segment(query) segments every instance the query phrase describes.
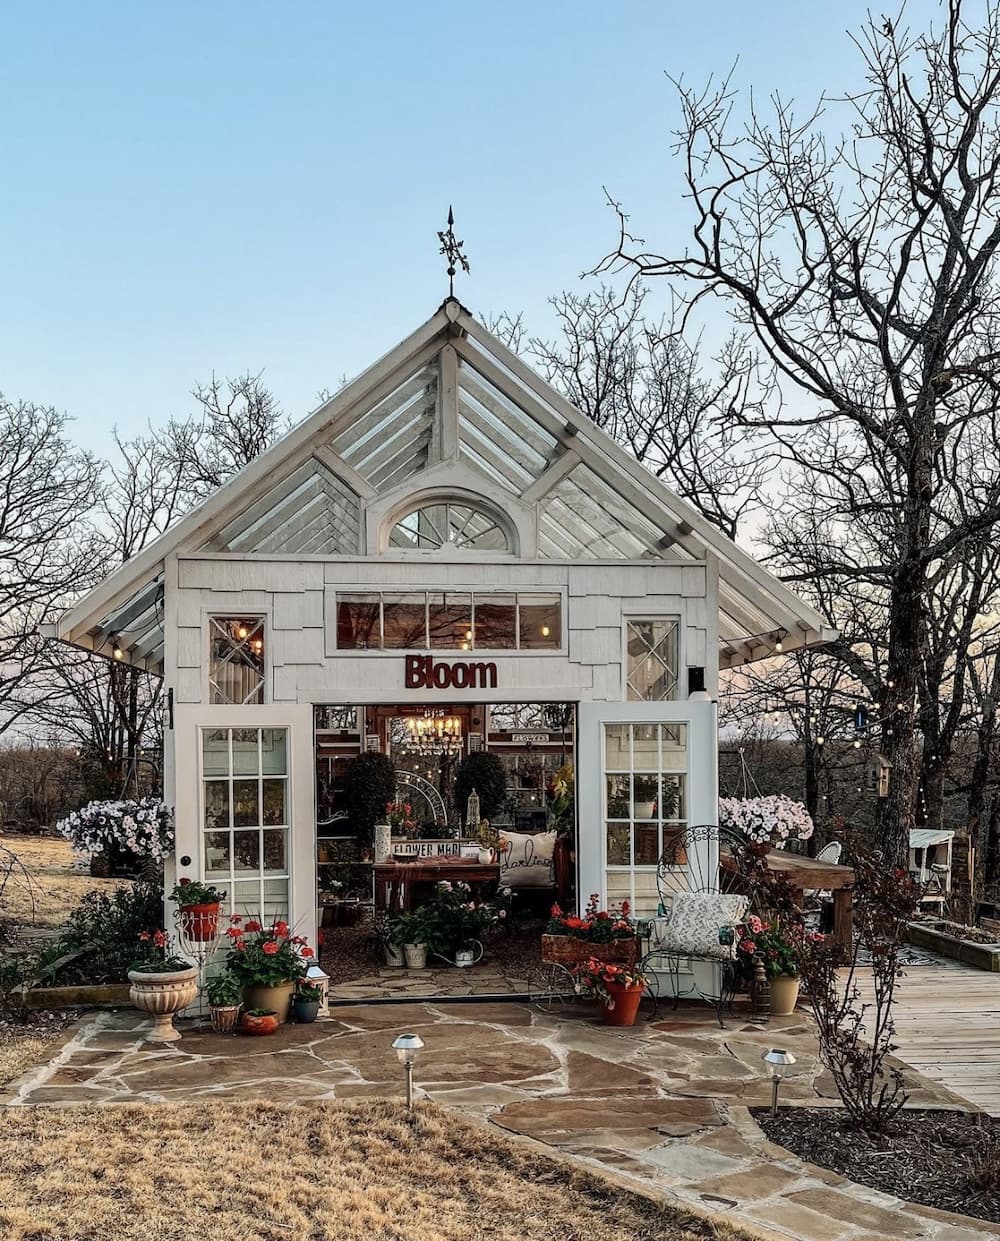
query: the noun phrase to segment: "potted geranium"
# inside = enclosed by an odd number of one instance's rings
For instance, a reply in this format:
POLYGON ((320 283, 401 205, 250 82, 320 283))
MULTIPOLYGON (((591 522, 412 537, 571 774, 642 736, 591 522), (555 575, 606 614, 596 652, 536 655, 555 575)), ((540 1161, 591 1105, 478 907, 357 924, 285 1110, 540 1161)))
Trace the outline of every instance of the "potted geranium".
POLYGON ((212 885, 181 877, 169 895, 169 899, 177 904, 181 914, 181 925, 183 933, 192 941, 202 943, 214 940, 218 933, 219 917, 223 893, 212 885))
POLYGON ((602 1019, 605 1024, 617 1026, 631 1026, 635 1023, 641 999, 648 982, 647 977, 636 967, 590 958, 576 969, 576 989, 579 993, 592 996, 602 1003, 602 1019))
POLYGON ((242 985, 245 1010, 266 1010, 276 1012, 280 1023, 287 1021, 295 982, 306 974, 308 960, 315 955, 303 937, 292 935, 286 922, 278 919, 265 928, 260 919, 232 915, 226 935, 231 940, 226 959, 228 969, 242 985))
POLYGON ((581 964, 592 958, 634 966, 639 954, 639 942, 628 902, 623 902, 618 910, 599 910, 599 894, 591 894, 583 916, 564 913, 557 903, 552 906, 550 919, 542 936, 542 961, 570 966, 581 964))
POLYGON ((182 1038, 173 1025, 173 1015, 187 1007, 196 999, 198 993, 197 968, 175 952, 171 942, 163 930, 139 933, 139 947, 128 971, 130 986, 130 1000, 136 1008, 150 1014, 154 1019, 153 1029, 146 1037, 149 1041, 170 1042, 182 1038))
POLYGON ((805 840, 812 836, 814 829, 813 822, 806 808, 802 803, 781 795, 763 797, 745 798, 720 798, 718 803, 720 828, 745 840, 752 852, 764 854, 774 847, 783 847, 788 840, 805 840))
POLYGON ((737 945, 737 954, 747 973, 757 959, 761 961, 769 981, 771 1015, 788 1016, 794 1012, 798 997, 800 982, 800 965, 806 941, 821 941, 826 937, 814 932, 809 932, 799 923, 786 924, 777 919, 767 922, 751 914, 741 929, 737 945))
POLYGON ((322 1001, 322 988, 300 981, 293 995, 292 1008, 296 1022, 307 1024, 315 1021, 322 1001))
POLYGON ((234 1031, 242 1000, 242 987, 238 979, 228 970, 210 979, 206 988, 212 1028, 216 1033, 229 1034, 234 1031))

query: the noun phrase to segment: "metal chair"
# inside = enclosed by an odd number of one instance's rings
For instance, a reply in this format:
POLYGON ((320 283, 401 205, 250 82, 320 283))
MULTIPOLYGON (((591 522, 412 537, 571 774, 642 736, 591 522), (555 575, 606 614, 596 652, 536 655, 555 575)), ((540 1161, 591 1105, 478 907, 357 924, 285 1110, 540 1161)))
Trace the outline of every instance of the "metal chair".
MULTIPOLYGON (((833 895, 831 891, 820 889, 804 889, 803 894, 805 924, 812 929, 823 929, 823 924, 828 922, 832 930, 832 913, 833 895), (828 913, 830 917, 823 917, 828 913)), ((816 860, 838 864, 843 851, 843 843, 839 841, 829 841, 816 855, 816 860)))
MULTIPOLYGON (((728 883, 722 884, 719 863, 720 853, 727 852, 739 858, 747 852, 743 840, 714 825, 698 825, 681 830, 666 842, 657 867, 659 916, 648 920, 650 947, 640 962, 640 968, 654 976, 664 972, 671 978, 674 1009, 681 998, 696 997, 713 1004, 720 1027, 724 1028, 723 1011, 727 996, 731 1002, 737 985, 737 930, 750 911, 754 894, 743 878, 752 874, 752 867, 734 866, 735 873, 726 875, 728 883), (683 893, 690 897, 731 896, 738 899, 731 904, 736 909, 743 897, 746 905, 738 916, 719 922, 717 944, 710 934, 686 945, 682 935, 669 934, 675 898, 683 893), (698 974, 711 976, 712 986, 703 986, 698 974)), ((658 1005, 660 991, 650 986, 650 993, 658 1005)), ((684 901, 691 908, 694 902, 684 901)))

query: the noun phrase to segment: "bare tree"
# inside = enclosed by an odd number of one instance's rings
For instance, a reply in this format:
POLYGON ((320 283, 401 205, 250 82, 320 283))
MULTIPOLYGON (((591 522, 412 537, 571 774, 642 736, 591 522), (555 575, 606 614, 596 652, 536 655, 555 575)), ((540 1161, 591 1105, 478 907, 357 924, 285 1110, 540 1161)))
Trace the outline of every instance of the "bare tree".
POLYGON ((760 418, 733 411, 736 422, 771 434, 781 456, 815 488, 828 478, 837 503, 821 520, 870 529, 869 547, 833 567, 817 566, 798 580, 854 579, 875 584, 885 601, 885 665, 869 671, 883 723, 882 745, 895 768, 883 831, 883 845, 902 862, 916 811, 919 763, 915 741, 917 688, 927 652, 927 608, 930 591, 954 558, 1000 525, 996 364, 1000 354, 1000 314, 995 265, 1000 236, 1000 23, 995 0, 986 5, 981 27, 964 20, 962 0, 949 0, 943 32, 913 35, 893 22, 869 20, 855 39, 868 77, 864 88, 840 101, 828 100, 802 121, 780 100, 766 119, 752 107, 741 124, 728 83, 680 92, 684 121, 679 147, 695 217, 691 244, 674 257, 650 253, 631 233, 619 207, 619 242, 598 270, 630 269, 634 278, 669 277, 683 289, 688 311, 708 295, 726 304, 746 342, 768 359, 789 403, 760 418), (825 135, 838 108, 846 110, 845 137, 831 143, 825 135))
POLYGON ((766 465, 753 436, 734 424, 732 409, 760 411, 768 393, 759 390, 757 369, 740 349, 724 349, 709 379, 703 372, 697 351, 674 333, 667 322, 646 316, 646 290, 635 285, 623 301, 607 287, 583 296, 565 293, 551 299, 561 333, 554 341, 528 335, 521 317, 498 316, 488 326, 532 361, 555 388, 732 539, 741 522, 758 503, 766 465))

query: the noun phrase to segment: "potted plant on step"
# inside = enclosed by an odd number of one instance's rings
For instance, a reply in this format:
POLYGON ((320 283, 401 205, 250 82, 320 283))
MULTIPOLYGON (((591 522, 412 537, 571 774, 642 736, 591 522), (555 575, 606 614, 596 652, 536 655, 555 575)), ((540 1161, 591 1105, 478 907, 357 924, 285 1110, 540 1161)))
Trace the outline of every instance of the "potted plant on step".
POLYGON ((242 987, 238 979, 228 970, 210 979, 206 988, 212 1028, 218 1034, 232 1034, 235 1028, 242 1001, 242 987))
POLYGON ((421 969, 426 967, 427 949, 426 932, 422 909, 403 913, 390 920, 389 931, 392 942, 402 945, 406 967, 410 969, 421 969))
POLYGON ((220 910, 223 894, 213 886, 182 877, 170 893, 169 899, 177 904, 181 915, 182 932, 192 941, 202 943, 213 941, 218 933, 220 910))
POLYGON ((581 964, 592 958, 633 966, 638 959, 640 943, 627 901, 617 910, 599 910, 599 896, 592 894, 582 916, 564 913, 558 904, 552 906, 550 919, 542 936, 542 961, 570 967, 581 964))
POLYGON ((277 1012, 273 1010, 264 1008, 255 1008, 245 1012, 241 1021, 241 1027, 245 1033, 260 1036, 273 1034, 281 1023, 277 1012))
POLYGON ((576 969, 576 989, 579 993, 597 998, 602 1003, 602 1019, 605 1024, 616 1026, 634 1026, 641 1000, 648 982, 647 978, 638 968, 591 958, 576 969))
POLYGON ((182 1038, 173 1024, 173 1015, 187 1007, 198 997, 197 968, 184 958, 176 954, 164 930, 139 933, 139 950, 129 969, 130 999, 134 1006, 154 1018, 153 1028, 147 1036, 148 1041, 171 1042, 182 1038))
POLYGON ((277 919, 269 926, 264 926, 260 919, 232 915, 227 933, 230 943, 226 958, 227 968, 242 985, 244 1006, 247 1011, 265 1009, 276 1013, 280 1024, 288 1019, 295 982, 306 974, 309 959, 315 956, 303 937, 291 935, 288 923, 277 919))
POLYGON ((315 1021, 322 1001, 322 988, 300 981, 294 993, 292 1003, 292 1010, 296 1022, 307 1024, 315 1021))

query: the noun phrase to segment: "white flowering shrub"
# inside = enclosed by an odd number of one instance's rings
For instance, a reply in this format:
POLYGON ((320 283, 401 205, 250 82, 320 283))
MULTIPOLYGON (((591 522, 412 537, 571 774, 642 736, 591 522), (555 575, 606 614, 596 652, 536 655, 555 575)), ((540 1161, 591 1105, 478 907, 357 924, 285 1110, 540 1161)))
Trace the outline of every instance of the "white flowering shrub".
POLYGON ((160 861, 172 852, 174 838, 172 814, 169 808, 156 798, 148 797, 137 800, 94 801, 72 813, 56 824, 56 830, 70 841, 77 851, 92 853, 113 852, 115 848, 160 861))
POLYGON ((748 798, 719 798, 719 827, 741 837, 751 844, 778 846, 791 839, 804 840, 812 836, 815 827, 811 817, 803 804, 782 795, 748 798))

